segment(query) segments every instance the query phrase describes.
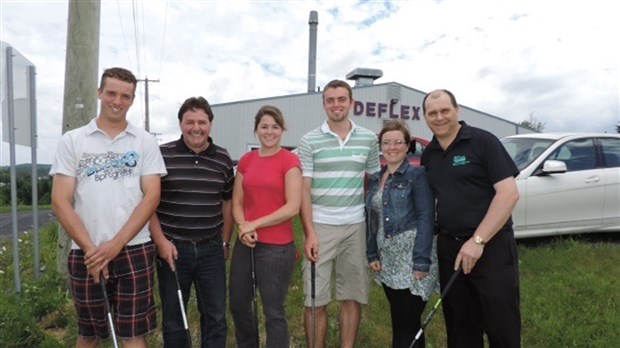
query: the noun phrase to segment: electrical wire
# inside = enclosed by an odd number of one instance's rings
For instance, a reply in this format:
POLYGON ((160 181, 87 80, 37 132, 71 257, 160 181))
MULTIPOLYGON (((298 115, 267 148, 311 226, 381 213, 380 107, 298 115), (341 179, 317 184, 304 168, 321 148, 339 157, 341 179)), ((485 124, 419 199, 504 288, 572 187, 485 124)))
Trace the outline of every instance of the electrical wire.
POLYGON ((119 19, 119 21, 122 33, 125 49, 125 51, 127 55, 128 62, 131 66, 131 59, 129 54, 129 50, 126 38, 126 34, 124 29, 123 22, 121 14, 120 5, 119 0, 117 0, 117 7, 119 19))
POLYGON ((142 75, 140 56, 139 32, 138 19, 136 16, 136 7, 137 5, 135 0, 132 0, 132 15, 133 19, 134 37, 135 51, 137 62, 137 67, 136 71, 138 76, 142 75))
POLYGON ((166 4, 164 14, 164 24, 162 36, 161 52, 158 76, 161 76, 161 73, 163 66, 165 42, 167 30, 167 21, 168 5, 168 1, 166 0, 165 3, 166 4))

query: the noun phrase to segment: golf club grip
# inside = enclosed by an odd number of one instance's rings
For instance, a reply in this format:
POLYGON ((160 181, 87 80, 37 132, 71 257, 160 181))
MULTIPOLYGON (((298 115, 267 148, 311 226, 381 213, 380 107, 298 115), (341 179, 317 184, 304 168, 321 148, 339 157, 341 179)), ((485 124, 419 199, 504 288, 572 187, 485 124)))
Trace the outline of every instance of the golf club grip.
POLYGON ((442 292, 441 295, 441 299, 443 299, 454 282, 460 273, 461 273, 462 267, 459 267, 452 275, 442 292))

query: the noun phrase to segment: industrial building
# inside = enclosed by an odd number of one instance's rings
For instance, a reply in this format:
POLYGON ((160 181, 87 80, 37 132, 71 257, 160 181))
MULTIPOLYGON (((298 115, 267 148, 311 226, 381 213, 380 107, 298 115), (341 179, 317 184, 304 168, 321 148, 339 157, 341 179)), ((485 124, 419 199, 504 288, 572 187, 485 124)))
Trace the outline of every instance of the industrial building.
MULTIPOLYGON (((327 118, 323 109, 321 92, 308 92, 304 93, 218 104, 212 106, 216 119, 211 135, 217 144, 228 149, 232 159, 237 160, 245 153, 260 146, 253 130, 254 124, 254 117, 259 108, 265 105, 272 105, 278 107, 284 115, 287 129, 282 138, 282 145, 289 148, 294 148, 305 133, 317 127, 327 118)), ((408 125, 412 136, 430 140, 432 135, 425 122, 422 112, 422 101, 426 93, 396 82, 376 84, 373 82, 383 74, 380 70, 358 68, 347 74, 346 78, 352 81, 354 105, 349 116, 355 123, 378 133, 386 121, 393 119, 401 119, 408 125)), ((521 126, 513 122, 465 106, 460 104, 460 119, 471 125, 487 130, 499 137, 516 134, 533 133, 532 129, 521 126)))

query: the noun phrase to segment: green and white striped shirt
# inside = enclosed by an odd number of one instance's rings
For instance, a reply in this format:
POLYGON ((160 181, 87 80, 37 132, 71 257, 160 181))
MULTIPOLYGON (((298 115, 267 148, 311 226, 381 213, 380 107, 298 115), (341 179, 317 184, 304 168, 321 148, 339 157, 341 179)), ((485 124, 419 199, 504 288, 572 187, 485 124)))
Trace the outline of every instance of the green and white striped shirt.
POLYGON ((364 208, 364 187, 365 173, 371 174, 379 170, 379 149, 376 135, 371 131, 357 125, 351 120, 352 128, 344 141, 330 130, 326 120, 321 126, 309 132, 302 137, 298 149, 298 153, 301 163, 304 177, 312 177, 312 204, 313 222, 334 225, 342 225, 358 223, 365 221, 364 208))

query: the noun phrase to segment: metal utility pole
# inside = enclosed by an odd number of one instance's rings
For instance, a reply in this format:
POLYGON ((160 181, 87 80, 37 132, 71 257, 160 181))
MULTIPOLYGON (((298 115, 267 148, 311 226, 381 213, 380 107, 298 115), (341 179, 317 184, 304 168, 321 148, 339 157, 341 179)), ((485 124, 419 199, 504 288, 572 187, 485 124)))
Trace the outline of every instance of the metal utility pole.
MULTIPOLYGON (((86 125, 91 119, 96 117, 97 105, 97 95, 100 19, 100 0, 81 1, 77 0, 69 0, 68 9, 68 22, 66 56, 63 118, 62 133, 86 125)), ((59 251, 57 255, 58 270, 66 277, 68 256, 71 246, 71 240, 62 226, 59 230, 59 251)))
POLYGON ((40 275, 40 264, 39 241, 38 192, 38 181, 37 141, 37 131, 36 92, 36 70, 34 66, 30 66, 28 71, 29 81, 29 93, 31 125, 31 160, 32 164, 31 168, 32 192, 32 206, 33 226, 34 248, 34 270, 35 280, 38 280, 40 275))
POLYGON ((15 126, 14 113, 13 78, 13 52, 12 47, 7 47, 6 52, 7 86, 11 86, 7 90, 7 104, 9 119, 8 125, 9 129, 10 159, 11 195, 12 217, 13 245, 13 260, 14 266, 15 288, 15 293, 21 293, 21 283, 19 261, 18 229, 17 220, 17 197, 15 151, 15 126))
POLYGON ((144 81, 145 83, 145 130, 150 133, 149 102, 149 94, 148 83, 151 82, 159 82, 159 79, 155 80, 151 80, 150 81, 146 75, 144 80, 139 79, 138 81, 144 81))

